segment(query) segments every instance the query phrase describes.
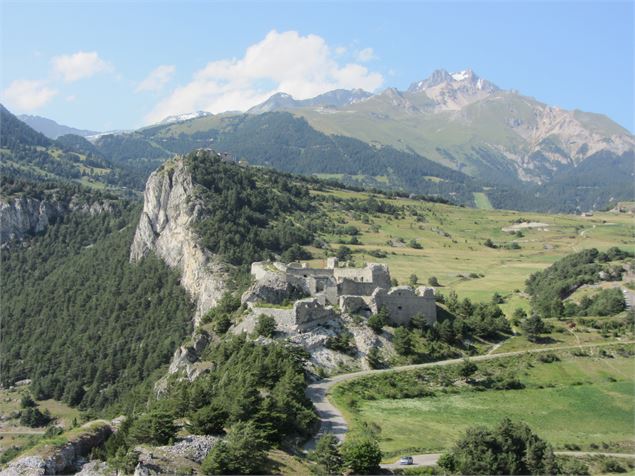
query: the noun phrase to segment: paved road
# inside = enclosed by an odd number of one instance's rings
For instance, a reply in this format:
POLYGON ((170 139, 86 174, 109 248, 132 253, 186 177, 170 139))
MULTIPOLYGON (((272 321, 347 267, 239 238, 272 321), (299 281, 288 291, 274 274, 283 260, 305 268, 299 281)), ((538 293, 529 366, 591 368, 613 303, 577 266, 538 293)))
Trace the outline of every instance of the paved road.
MULTIPOLYGON (((379 466, 384 469, 392 469, 408 467, 413 467, 434 466, 442 454, 435 453, 429 453, 431 454, 412 455, 413 461, 413 465, 404 466, 397 463, 383 464, 379 466)), ((558 455, 582 457, 580 456, 602 456, 624 458, 635 459, 635 454, 612 453, 594 452, 568 451, 554 452, 558 455)))
POLYGON ((430 453, 432 454, 412 455, 413 461, 413 465, 401 465, 397 462, 398 463, 380 464, 381 468, 386 469, 392 469, 408 467, 434 466, 437 462, 441 455, 440 453, 430 453))
MULTIPOLYGON (((341 374, 328 379, 324 379, 308 386, 306 394, 311 400, 317 410, 321 423, 318 433, 306 443, 304 450, 308 451, 314 449, 317 440, 325 433, 332 433, 342 442, 348 429, 346 421, 339 409, 328 400, 328 391, 336 384, 365 376, 389 372, 399 372, 422 368, 451 365, 464 361, 460 358, 421 364, 416 364, 385 369, 360 371, 346 374, 341 374)), ((625 341, 623 342, 614 342, 553 347, 475 356, 469 359, 474 362, 485 361, 512 356, 578 348, 583 347, 595 347, 635 343, 635 341, 625 341)))

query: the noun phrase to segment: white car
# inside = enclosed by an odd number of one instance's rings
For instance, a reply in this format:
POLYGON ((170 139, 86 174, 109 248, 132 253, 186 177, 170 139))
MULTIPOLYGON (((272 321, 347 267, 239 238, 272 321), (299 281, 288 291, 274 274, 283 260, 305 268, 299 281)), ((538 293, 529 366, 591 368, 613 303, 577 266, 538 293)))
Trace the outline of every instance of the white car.
POLYGON ((400 458, 399 463, 401 465, 413 465, 414 463, 412 456, 404 456, 400 458))

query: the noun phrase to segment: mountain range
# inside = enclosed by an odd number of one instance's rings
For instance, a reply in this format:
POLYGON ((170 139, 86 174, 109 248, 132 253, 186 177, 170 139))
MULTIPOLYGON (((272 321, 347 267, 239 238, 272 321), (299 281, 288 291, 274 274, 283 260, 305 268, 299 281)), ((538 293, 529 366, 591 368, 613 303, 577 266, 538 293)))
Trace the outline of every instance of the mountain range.
POLYGON ((413 152, 486 181, 500 181, 500 177, 492 177, 493 168, 507 178, 540 184, 550 181, 560 172, 576 166, 598 153, 604 152, 620 156, 635 150, 635 137, 606 116, 576 110, 570 111, 547 105, 517 92, 504 90, 468 69, 454 73, 439 69, 426 79, 415 82, 405 91, 389 88, 377 94, 357 94, 358 100, 334 104, 313 104, 312 100, 296 101, 287 96, 282 102, 277 94, 249 111, 288 110, 306 119, 312 127, 325 133, 349 136, 374 144, 388 145, 413 152))
MULTIPOLYGON (((299 100, 280 92, 245 113, 232 112, 217 114, 200 111, 168 117, 157 124, 133 131, 100 134, 89 137, 95 148, 92 154, 110 162, 112 167, 135 171, 136 183, 143 183, 149 172, 169 157, 199 148, 213 148, 233 155, 236 160, 289 172, 313 175, 353 185, 433 195, 471 206, 477 203, 503 208, 557 212, 574 212, 608 207, 613 202, 635 199, 632 185, 635 160, 635 139, 631 133, 603 115, 550 106, 513 90, 505 90, 468 69, 452 73, 438 69, 427 78, 413 83, 405 90, 390 88, 375 94, 358 89, 331 91, 312 98, 299 100)), ((43 132, 42 122, 29 119, 34 129, 43 132)), ((84 143, 80 152, 88 153, 84 143)))
POLYGON ((90 130, 80 129, 60 124, 53 120, 41 116, 33 115, 25 115, 23 114, 16 117, 32 128, 51 139, 56 139, 61 136, 69 134, 72 134, 84 137, 91 136, 99 134, 99 132, 90 130))

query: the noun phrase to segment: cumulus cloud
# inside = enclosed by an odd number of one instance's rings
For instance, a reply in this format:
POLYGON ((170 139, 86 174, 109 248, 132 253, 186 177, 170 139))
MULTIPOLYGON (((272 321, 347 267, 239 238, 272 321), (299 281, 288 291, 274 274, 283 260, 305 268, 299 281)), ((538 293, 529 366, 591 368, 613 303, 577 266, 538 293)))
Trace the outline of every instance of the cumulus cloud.
POLYGON ((32 111, 43 106, 51 100, 57 93, 57 91, 49 87, 46 81, 38 80, 14 80, 9 85, 2 93, 3 99, 10 109, 20 112, 32 111))
POLYGON ((101 72, 110 71, 112 68, 110 64, 100 58, 97 52, 85 52, 81 51, 73 54, 57 56, 51 60, 54 71, 62 76, 65 81, 71 82, 90 77, 101 72))
POLYGON ((376 58, 375 54, 373 49, 369 47, 361 50, 357 53, 357 60, 361 62, 367 62, 372 60, 376 58))
POLYGON ((263 40, 249 47, 242 58, 212 61, 196 73, 188 84, 178 87, 167 97, 160 101, 146 117, 146 122, 157 122, 167 116, 199 110, 222 112, 230 110, 244 110, 263 101, 276 92, 285 92, 298 99, 304 99, 338 88, 360 88, 373 91, 383 84, 383 75, 368 70, 365 66, 356 63, 341 64, 335 59, 337 55, 320 36, 311 34, 304 36, 295 31, 279 32, 272 30, 263 40))
POLYGON ((147 77, 137 85, 135 92, 153 91, 156 92, 161 90, 165 84, 167 84, 171 79, 175 71, 175 66, 171 65, 161 65, 149 73, 147 77))

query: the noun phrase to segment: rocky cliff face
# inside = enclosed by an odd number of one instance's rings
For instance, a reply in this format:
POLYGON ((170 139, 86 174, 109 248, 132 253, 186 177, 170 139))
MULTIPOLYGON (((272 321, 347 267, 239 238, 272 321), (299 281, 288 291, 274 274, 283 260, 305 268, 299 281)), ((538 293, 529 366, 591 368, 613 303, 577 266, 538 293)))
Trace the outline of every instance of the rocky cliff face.
POLYGON ((81 469, 82 464, 86 462, 86 458, 92 449, 103 444, 113 431, 112 426, 105 422, 86 424, 86 430, 76 437, 65 444, 57 447, 50 448, 46 446, 40 450, 40 453, 21 457, 13 461, 0 473, 4 476, 33 476, 63 474, 72 474, 81 469))
POLYGON ((111 210, 111 205, 107 203, 95 202, 91 204, 80 204, 72 200, 68 201, 51 199, 40 199, 23 196, 0 200, 0 240, 2 244, 42 232, 55 220, 69 213, 78 211, 95 214, 111 210))
POLYGON ((130 261, 136 262, 152 251, 168 265, 181 271, 181 284, 196 302, 195 323, 198 324, 205 313, 215 305, 226 289, 228 277, 226 269, 217 257, 208 252, 198 244, 192 225, 200 216, 201 208, 195 197, 192 178, 183 159, 178 158, 167 162, 149 177, 144 194, 144 206, 131 249, 130 261))

